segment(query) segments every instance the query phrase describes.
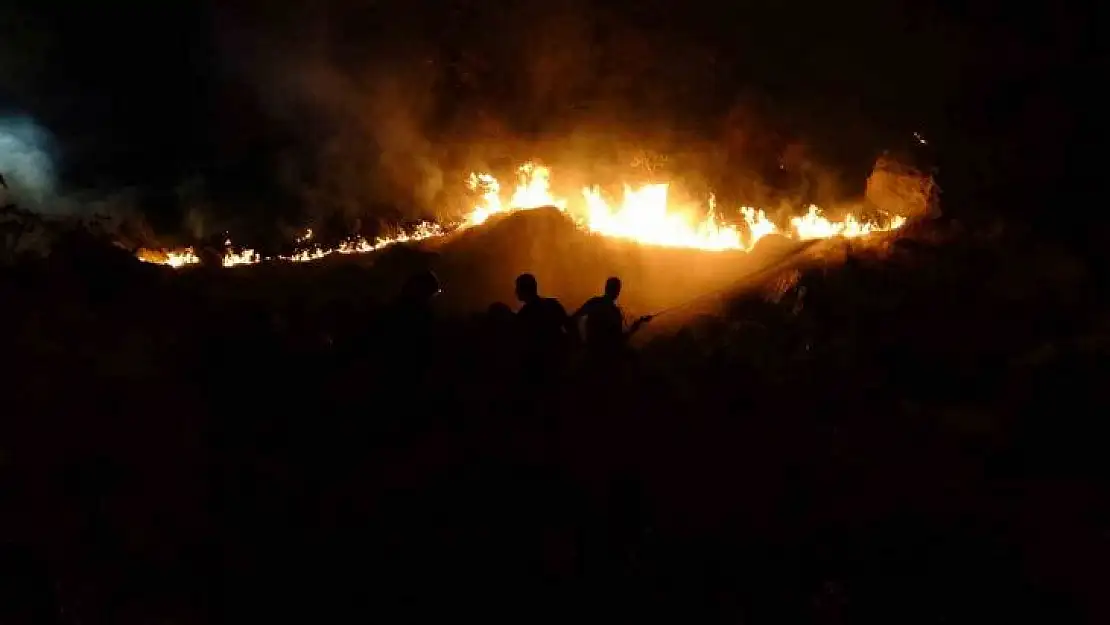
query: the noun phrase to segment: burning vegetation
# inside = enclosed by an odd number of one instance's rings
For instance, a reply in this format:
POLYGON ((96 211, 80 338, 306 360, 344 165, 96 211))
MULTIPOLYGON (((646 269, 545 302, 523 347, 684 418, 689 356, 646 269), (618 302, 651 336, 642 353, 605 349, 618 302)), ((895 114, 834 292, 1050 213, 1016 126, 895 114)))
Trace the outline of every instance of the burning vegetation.
MULTIPOLYGON (((466 183, 477 199, 471 211, 452 223, 422 222, 410 230, 372 240, 356 237, 331 248, 313 245, 313 230, 307 230, 298 238, 299 252, 278 259, 293 262, 314 261, 333 254, 357 254, 375 251, 394 244, 440 237, 485 223, 491 216, 552 206, 573 220, 580 229, 594 234, 654 246, 715 251, 751 251, 762 238, 775 234, 800 241, 838 237, 855 238, 903 227, 909 217, 925 213, 934 198, 933 178, 905 168, 896 169, 888 161, 880 161, 868 182, 869 210, 841 211, 841 218, 830 218, 824 210, 813 204, 781 223, 769 217, 766 209, 742 206, 726 219, 712 194, 703 204, 673 201, 669 183, 623 184, 619 198, 609 195, 599 186, 584 187, 576 194, 560 194, 553 189, 551 169, 530 161, 517 168, 517 179, 509 192, 498 178, 487 172, 472 172, 466 183)), ((202 262, 194 248, 159 250, 143 248, 136 253, 140 260, 177 268, 202 262)), ((271 260, 250 249, 226 252, 221 260, 225 268, 271 260)))

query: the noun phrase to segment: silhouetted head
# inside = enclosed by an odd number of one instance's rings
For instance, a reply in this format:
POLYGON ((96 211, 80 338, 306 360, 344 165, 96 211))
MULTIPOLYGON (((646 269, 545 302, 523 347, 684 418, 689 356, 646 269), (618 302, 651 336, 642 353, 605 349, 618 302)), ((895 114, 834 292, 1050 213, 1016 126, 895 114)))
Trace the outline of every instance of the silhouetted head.
POLYGON ((513 312, 509 305, 499 301, 491 304, 487 310, 487 319, 491 322, 497 324, 505 323, 512 320, 513 316, 513 312))
POLYGON ((614 301, 619 297, 622 286, 621 280, 617 277, 611 277, 606 280, 604 293, 607 298, 614 301))
POLYGON ((525 303, 534 300, 538 297, 538 283, 534 275, 529 273, 525 273, 518 276, 515 283, 515 290, 518 300, 525 303))
POLYGON ((422 271, 409 277, 402 290, 402 298, 407 301, 414 302, 425 302, 433 298, 441 292, 440 283, 436 275, 431 271, 422 271))

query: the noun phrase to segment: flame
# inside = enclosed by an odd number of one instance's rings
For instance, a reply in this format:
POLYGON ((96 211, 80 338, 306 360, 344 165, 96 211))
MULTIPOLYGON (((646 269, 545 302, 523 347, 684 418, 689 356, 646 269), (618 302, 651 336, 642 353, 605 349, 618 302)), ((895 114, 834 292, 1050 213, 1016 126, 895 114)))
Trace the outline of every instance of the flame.
MULTIPOLYGON (((669 185, 664 183, 648 184, 637 187, 624 185, 622 199, 611 204, 598 186, 581 189, 581 205, 572 206, 566 199, 553 195, 549 168, 529 162, 517 169, 517 182, 507 201, 503 200, 501 183, 490 173, 471 173, 466 183, 479 199, 472 210, 454 227, 424 221, 411 231, 375 240, 353 239, 332 248, 313 247, 278 259, 293 262, 309 262, 334 254, 368 253, 398 243, 418 241, 483 224, 495 215, 544 207, 553 207, 568 214, 585 230, 604 236, 630 240, 649 245, 692 248, 710 251, 733 250, 751 250, 760 239, 772 234, 803 240, 838 237, 855 238, 903 227, 906 217, 889 216, 885 224, 849 214, 841 221, 830 220, 819 207, 811 205, 805 215, 792 218, 786 228, 779 228, 762 209, 740 206, 738 223, 727 223, 718 213, 715 198, 710 196, 706 206, 672 206, 668 197, 669 185)), ((199 263, 199 258, 191 247, 178 250, 140 250, 137 256, 141 260, 176 267, 199 263)), ((269 261, 250 249, 226 253, 222 261, 225 267, 269 261)), ((310 229, 296 239, 299 244, 311 243, 314 232, 310 229)))
MULTIPOLYGON (((412 230, 393 237, 380 237, 372 241, 361 238, 344 242, 333 248, 315 248, 302 250, 294 254, 274 257, 263 257, 252 249, 245 249, 238 252, 230 251, 225 254, 221 262, 224 267, 254 264, 275 259, 290 262, 308 262, 318 260, 334 254, 359 254, 372 252, 397 243, 414 242, 430 238, 442 236, 447 233, 438 223, 422 222, 412 230)), ((158 250, 140 249, 136 257, 141 261, 165 265, 177 268, 189 265, 197 264, 201 261, 192 247, 175 250, 158 250)), ((298 242, 306 242, 312 238, 311 230, 307 230, 305 234, 298 238, 298 242)))
POLYGON ((194 252, 192 248, 186 248, 179 250, 155 250, 143 248, 138 251, 137 258, 144 262, 159 264, 177 268, 192 264, 199 263, 199 259, 194 252))
POLYGON ((871 222, 863 222, 854 216, 849 214, 844 221, 838 222, 831 221, 824 217, 818 207, 811 205, 806 215, 792 218, 790 223, 793 231, 799 239, 805 240, 838 237, 853 238, 865 236, 880 231, 898 229, 905 224, 907 218, 900 216, 893 216, 888 226, 883 227, 871 222))
MULTIPOLYGON (((761 210, 750 207, 740 207, 742 226, 726 223, 717 214, 715 198, 710 195, 706 212, 695 207, 685 207, 675 210, 668 201, 669 184, 648 184, 635 188, 625 184, 621 202, 611 206, 597 186, 583 189, 584 213, 572 215, 585 230, 606 236, 632 240, 648 245, 695 248, 709 251, 732 250, 751 250, 760 239, 771 234, 779 234, 801 240, 838 237, 857 237, 901 227, 906 221, 904 217, 893 217, 886 226, 848 214, 843 221, 831 221, 815 206, 810 206, 806 215, 791 219, 789 230, 782 230, 761 210), (696 217, 701 211, 705 217, 696 217)), ((464 222, 468 225, 482 224, 493 214, 551 206, 567 212, 568 201, 556 198, 550 191, 550 174, 547 168, 528 163, 518 169, 519 181, 508 203, 501 202, 499 182, 490 173, 471 174, 471 189, 480 192, 481 201, 464 222)))
POLYGON ((588 230, 604 235, 633 240, 647 244, 672 247, 689 247, 710 250, 741 249, 745 248, 740 230, 735 226, 721 223, 716 219, 713 199, 707 217, 700 222, 692 219, 688 213, 670 212, 667 198, 668 184, 650 184, 637 189, 625 186, 623 200, 619 208, 614 209, 605 201, 597 187, 583 189, 587 212, 585 223, 588 230))
POLYGON ((479 193, 482 200, 463 221, 464 227, 484 224, 493 215, 511 211, 526 210, 542 207, 553 206, 565 211, 566 201, 555 198, 550 191, 550 172, 548 168, 530 163, 526 163, 518 168, 518 183, 508 203, 502 203, 500 196, 500 184, 495 177, 487 173, 472 173, 468 180, 468 185, 471 190, 479 193))

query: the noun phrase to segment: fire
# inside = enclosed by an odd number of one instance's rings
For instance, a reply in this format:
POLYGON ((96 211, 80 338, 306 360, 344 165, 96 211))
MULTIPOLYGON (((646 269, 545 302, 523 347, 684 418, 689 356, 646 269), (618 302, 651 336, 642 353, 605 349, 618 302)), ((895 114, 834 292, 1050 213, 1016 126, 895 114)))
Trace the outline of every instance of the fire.
POLYGON ((136 256, 140 261, 151 263, 164 265, 177 268, 192 264, 199 263, 199 259, 190 247, 174 251, 145 249, 139 250, 136 256))
POLYGON ((800 240, 839 237, 852 238, 901 227, 907 221, 902 217, 892 217, 886 225, 863 220, 849 213, 843 221, 831 221, 815 206, 810 206, 806 215, 792 219, 787 230, 780 229, 763 210, 743 206, 739 212, 742 224, 729 224, 718 216, 715 199, 710 195, 706 211, 695 206, 675 207, 669 203, 667 184, 649 184, 634 188, 625 184, 621 201, 610 205, 598 186, 582 189, 582 211, 568 210, 568 202, 553 195, 550 189, 550 173, 547 168, 529 163, 518 169, 519 181, 508 203, 501 202, 499 182, 490 174, 471 174, 471 189, 480 193, 480 200, 465 222, 466 226, 481 224, 494 214, 547 206, 553 206, 571 215, 584 229, 601 235, 631 240, 649 245, 693 248, 711 251, 752 249, 759 240, 770 234, 779 234, 800 240))
POLYGON ((638 241, 646 244, 671 247, 688 247, 709 250, 745 249, 744 241, 740 230, 735 226, 722 223, 717 220, 714 210, 714 202, 710 199, 710 210, 704 220, 696 221, 689 213, 673 212, 669 210, 667 197, 668 186, 664 184, 650 184, 637 189, 625 186, 623 201, 619 207, 613 208, 605 201, 597 187, 582 190, 587 210, 585 222, 588 229, 599 234, 638 241))
POLYGON ((468 185, 472 191, 479 193, 482 200, 463 221, 463 227, 480 225, 494 215, 511 211, 524 210, 550 206, 558 207, 561 211, 566 209, 566 201, 554 197, 550 190, 550 173, 547 168, 527 162, 518 169, 518 183, 508 203, 503 203, 500 198, 500 184, 495 177, 487 173, 472 173, 468 181, 468 185))
POLYGON ((806 215, 792 218, 790 223, 794 234, 800 239, 806 240, 838 237, 853 238, 865 236, 880 231, 898 229, 906 223, 906 218, 902 216, 892 216, 889 224, 884 227, 872 222, 864 222, 852 215, 847 215, 844 221, 838 222, 830 221, 822 215, 818 207, 811 205, 806 215))
MULTIPOLYGON (((550 169, 533 163, 526 163, 517 170, 517 182, 507 200, 503 200, 501 183, 492 174, 476 172, 469 176, 467 184, 478 200, 471 211, 453 227, 424 221, 411 231, 392 237, 373 240, 353 239, 333 248, 314 247, 278 259, 293 262, 309 262, 334 254, 353 254, 371 252, 393 244, 427 239, 483 224, 495 215, 544 207, 554 207, 570 216, 582 229, 604 236, 630 240, 648 245, 692 248, 710 251, 751 250, 760 239, 772 234, 803 240, 839 237, 854 238, 899 228, 907 222, 903 216, 889 216, 884 224, 849 214, 841 221, 830 220, 819 207, 811 205, 805 215, 792 218, 786 227, 780 228, 760 208, 740 207, 735 224, 728 222, 718 213, 714 197, 710 196, 705 207, 693 205, 677 206, 670 203, 668 183, 657 183, 634 187, 624 184, 622 199, 611 203, 597 186, 581 189, 580 200, 573 204, 552 192, 550 169)), ((200 259, 192 248, 170 251, 139 250, 139 260, 177 267, 198 263, 200 259)), ((225 267, 256 263, 266 260, 252 249, 226 253, 222 261, 225 267)), ((298 240, 301 245, 312 241, 313 232, 308 229, 298 240)))
MULTIPOLYGON (((276 259, 289 262, 308 262, 318 260, 334 254, 359 254, 372 252, 397 243, 414 242, 430 238, 442 236, 447 232, 438 224, 423 221, 411 231, 402 233, 394 237, 381 237, 371 241, 361 238, 344 242, 333 248, 315 248, 302 250, 292 255, 275 257, 276 259)), ((136 256, 141 261, 165 265, 176 268, 200 263, 200 258, 191 247, 177 250, 160 250, 140 249, 136 256)), ((237 252, 233 251, 226 252, 221 262, 224 267, 254 264, 275 259, 262 256, 252 249, 245 249, 237 252)), ((311 229, 297 239, 303 243, 311 239, 311 229)))

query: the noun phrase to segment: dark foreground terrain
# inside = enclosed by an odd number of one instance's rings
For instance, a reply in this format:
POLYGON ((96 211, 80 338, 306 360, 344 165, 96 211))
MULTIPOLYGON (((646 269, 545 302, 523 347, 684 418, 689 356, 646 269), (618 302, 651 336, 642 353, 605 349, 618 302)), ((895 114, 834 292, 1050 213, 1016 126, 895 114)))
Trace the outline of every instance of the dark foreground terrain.
MULTIPOLYGON (((969 229, 950 223, 916 227, 895 244, 850 253, 847 262, 812 266, 769 287, 725 297, 713 314, 688 313, 645 336, 636 359, 615 371, 597 372, 576 360, 539 391, 519 384, 512 335, 449 297, 507 298, 516 263, 544 262, 544 243, 507 264, 490 255, 498 241, 478 242, 469 257, 393 252, 368 268, 355 263, 177 273, 120 259, 65 261, 15 268, 3 280, 4 411, 0 425, 0 623, 397 623, 514 622, 931 623, 1106 622, 1110 518, 1104 485, 1108 308, 1088 269, 1068 254, 1003 226, 969 229), (406 348, 392 328, 374 324, 373 300, 395 284, 380 273, 410 266, 430 262, 444 278, 448 309, 427 349, 406 348)), ((558 285, 545 289, 573 308, 580 294, 558 285)), ((635 302, 636 277, 625 284, 635 302)))

